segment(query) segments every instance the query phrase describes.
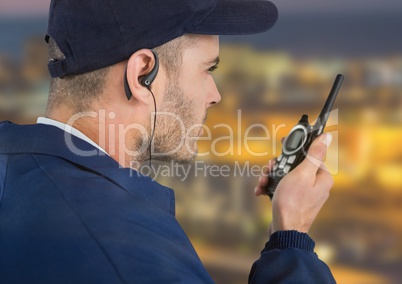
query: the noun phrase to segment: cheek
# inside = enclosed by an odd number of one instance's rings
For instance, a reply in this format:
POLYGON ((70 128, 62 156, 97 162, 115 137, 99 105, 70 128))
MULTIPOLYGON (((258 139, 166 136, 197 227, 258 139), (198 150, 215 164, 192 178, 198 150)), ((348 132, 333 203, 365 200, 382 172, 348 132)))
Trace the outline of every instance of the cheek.
POLYGON ((185 84, 183 88, 184 93, 186 97, 192 101, 197 106, 197 110, 200 109, 205 109, 207 99, 208 89, 208 79, 203 77, 197 76, 199 77, 192 80, 191 79, 191 84, 185 84))

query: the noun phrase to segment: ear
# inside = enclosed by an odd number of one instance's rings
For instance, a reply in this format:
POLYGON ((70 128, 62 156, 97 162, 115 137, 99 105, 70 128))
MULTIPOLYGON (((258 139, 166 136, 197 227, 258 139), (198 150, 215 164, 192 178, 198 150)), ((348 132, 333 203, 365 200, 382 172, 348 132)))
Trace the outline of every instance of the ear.
POLYGON ((155 59, 153 53, 148 49, 142 49, 132 54, 128 61, 127 66, 127 82, 132 94, 132 97, 139 102, 143 103, 148 104, 150 95, 149 90, 145 86, 141 84, 141 78, 151 72, 155 64, 155 59))

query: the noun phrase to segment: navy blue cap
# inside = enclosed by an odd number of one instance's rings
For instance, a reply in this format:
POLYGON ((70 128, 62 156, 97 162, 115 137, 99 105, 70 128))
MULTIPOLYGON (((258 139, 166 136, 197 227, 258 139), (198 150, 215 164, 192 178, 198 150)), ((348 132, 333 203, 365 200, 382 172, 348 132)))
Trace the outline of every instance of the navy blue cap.
POLYGON ((143 48, 154 48, 185 34, 235 35, 260 33, 269 30, 275 23, 278 17, 278 11, 274 4, 265 0, 67 0, 52 0, 50 6, 47 37, 52 37, 65 56, 65 59, 55 60, 50 60, 48 66, 51 77, 61 77, 72 74, 80 74, 106 67, 127 59, 135 52, 143 48))

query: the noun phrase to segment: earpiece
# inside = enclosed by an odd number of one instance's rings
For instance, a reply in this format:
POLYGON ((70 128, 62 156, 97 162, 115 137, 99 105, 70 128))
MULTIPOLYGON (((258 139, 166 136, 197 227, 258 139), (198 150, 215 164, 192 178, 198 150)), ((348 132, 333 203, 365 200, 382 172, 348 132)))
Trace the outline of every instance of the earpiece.
MULTIPOLYGON (((151 51, 154 56, 155 60, 155 64, 153 68, 150 73, 144 76, 139 78, 140 80, 140 84, 148 89, 152 96, 154 104, 154 119, 152 131, 150 138, 149 147, 149 161, 150 167, 151 169, 152 153, 152 148, 151 150, 152 142, 154 137, 156 125, 156 112, 157 114, 155 97, 150 87, 150 86, 155 79, 157 75, 159 68, 159 62, 157 54, 152 50, 151 51)), ((130 100, 132 96, 132 93, 129 87, 127 77, 127 69, 126 67, 124 81, 125 92, 128 100, 130 100)))
POLYGON ((140 82, 143 86, 148 87, 150 86, 155 79, 157 75, 159 68, 159 62, 157 54, 152 50, 150 51, 153 53, 155 60, 155 64, 153 68, 149 74, 141 78, 140 82))
MULTIPOLYGON (((149 87, 155 79, 157 75, 159 68, 159 62, 157 54, 152 50, 150 51, 153 53, 155 60, 155 64, 153 68, 150 73, 140 78, 140 84, 149 89, 149 87)), ((128 100, 130 100, 132 96, 132 94, 128 84, 127 75, 127 69, 126 67, 124 81, 125 92, 128 100)))

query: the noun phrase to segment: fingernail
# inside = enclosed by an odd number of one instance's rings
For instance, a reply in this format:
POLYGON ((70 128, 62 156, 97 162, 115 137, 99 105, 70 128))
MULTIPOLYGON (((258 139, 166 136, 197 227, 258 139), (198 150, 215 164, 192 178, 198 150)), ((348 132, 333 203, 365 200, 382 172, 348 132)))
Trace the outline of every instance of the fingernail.
POLYGON ((321 142, 327 146, 328 147, 329 147, 332 141, 332 137, 331 133, 325 133, 325 134, 321 136, 320 141, 321 142))

